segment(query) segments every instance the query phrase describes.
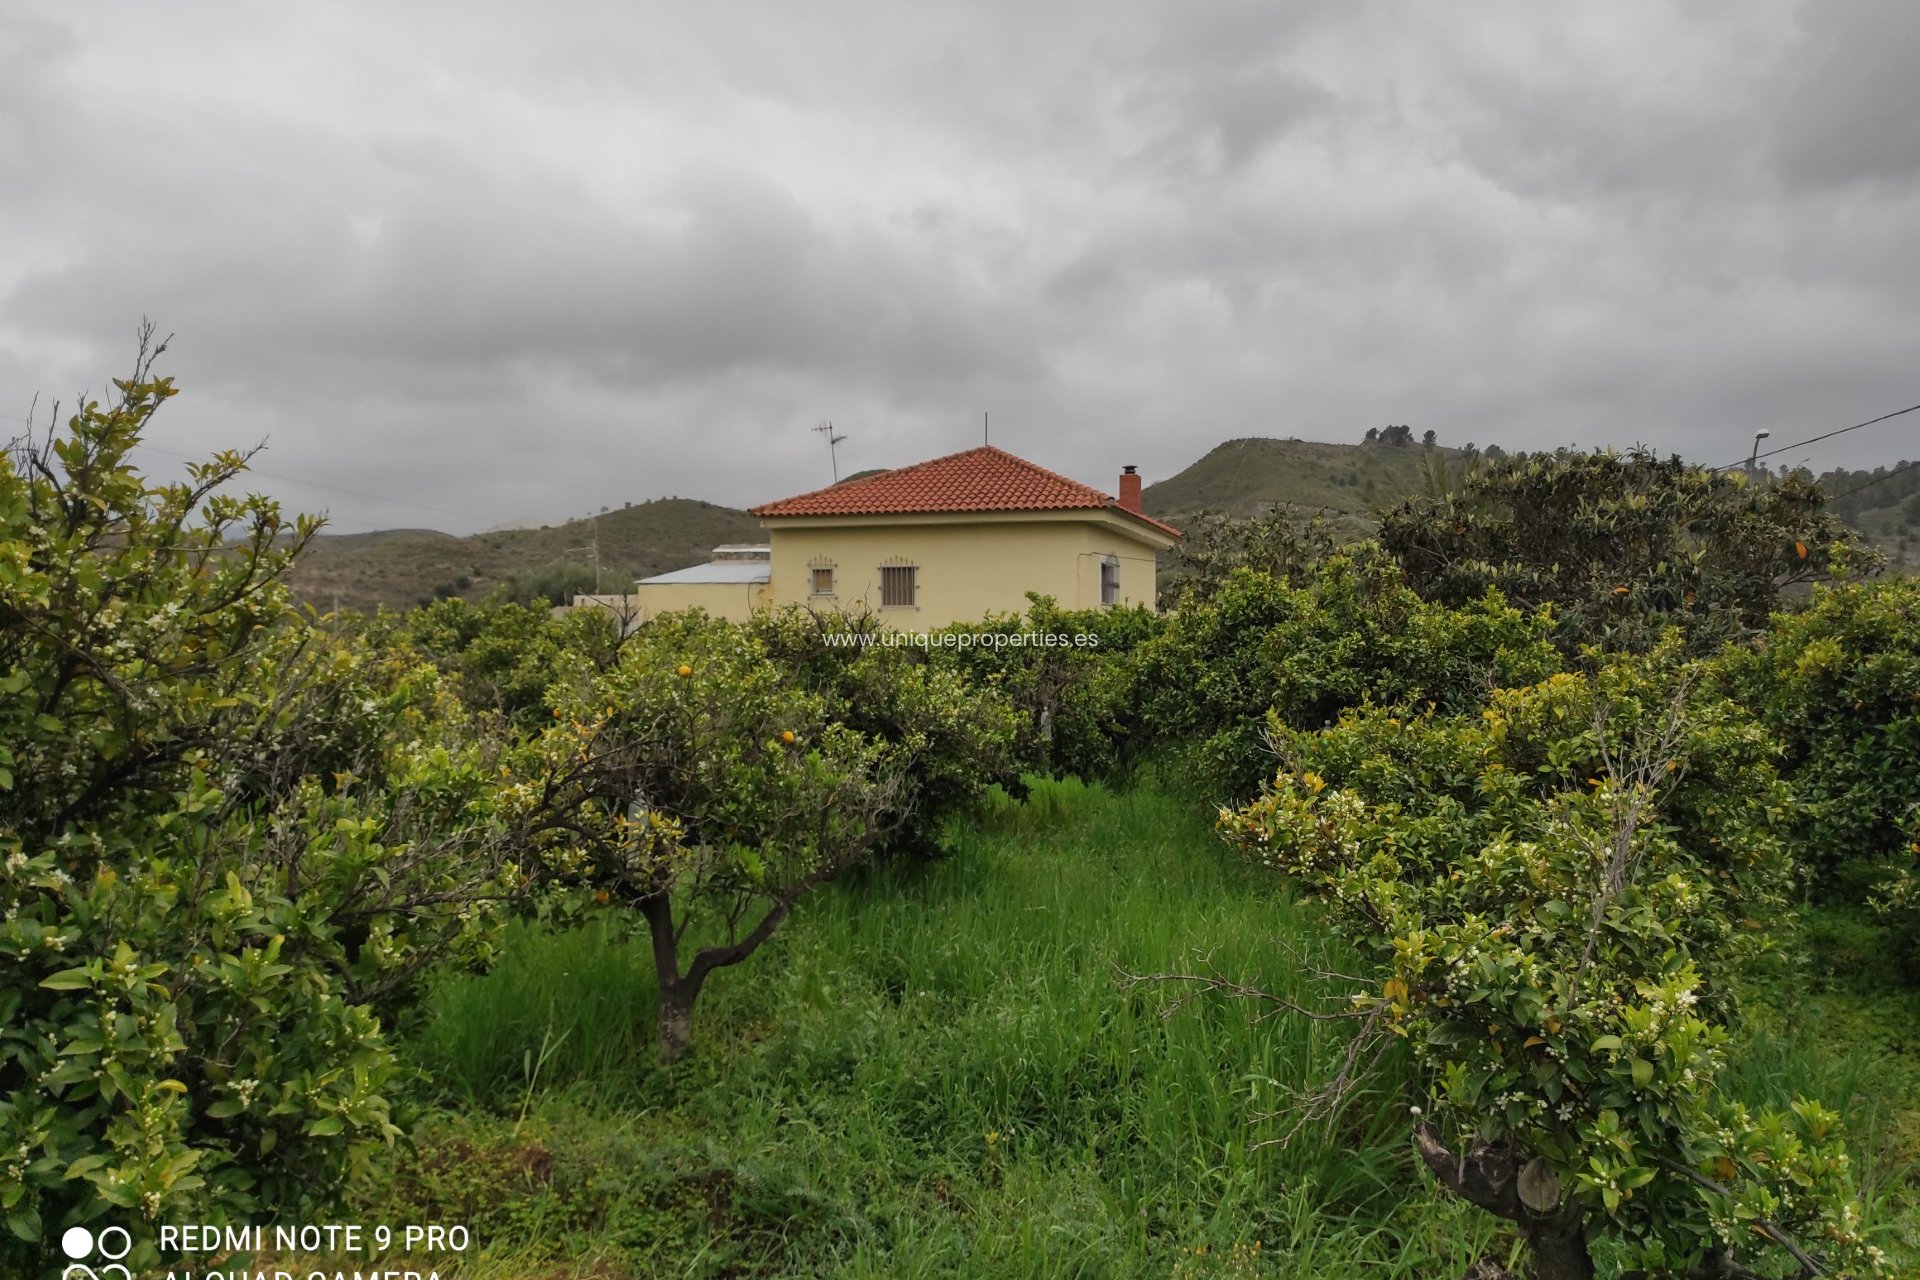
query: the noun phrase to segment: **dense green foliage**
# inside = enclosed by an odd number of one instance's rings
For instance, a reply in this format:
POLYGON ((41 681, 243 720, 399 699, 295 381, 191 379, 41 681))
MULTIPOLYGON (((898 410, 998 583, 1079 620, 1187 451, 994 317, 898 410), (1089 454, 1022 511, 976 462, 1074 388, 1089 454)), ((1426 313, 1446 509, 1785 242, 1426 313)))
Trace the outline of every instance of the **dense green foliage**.
POLYGON ((829 718, 824 699, 799 687, 746 630, 691 615, 660 619, 631 638, 605 670, 583 664, 551 690, 553 723, 529 741, 516 759, 503 801, 535 832, 535 872, 548 883, 582 888, 638 911, 652 936, 661 991, 660 1032, 663 1054, 677 1059, 689 1045, 692 1007, 710 973, 745 960, 774 930, 801 894, 871 854, 900 813, 895 797, 901 785, 883 760, 884 748, 829 718), (689 922, 700 910, 719 916, 726 935, 723 943, 682 953, 689 922))
POLYGON ((1410 499, 1382 517, 1380 538, 1420 596, 1457 607, 1478 599, 1492 588, 1528 611, 1552 607, 1558 640, 1570 655, 1586 643, 1612 650, 1645 650, 1670 626, 1680 626, 1697 655, 1763 630, 1784 589, 1798 583, 1869 569, 1876 559, 1825 506, 1825 494, 1806 476, 1794 472, 1771 484, 1749 484, 1741 474, 1714 471, 1638 450, 1625 454, 1568 452, 1520 457, 1479 467, 1446 494, 1410 499))
MULTIPOLYGON (((560 560, 536 567, 513 571, 494 591, 493 596, 507 603, 532 607, 546 607, 571 604, 576 595, 595 593, 602 583, 593 568, 574 560, 560 560)), ((453 592, 436 589, 436 598, 447 599, 453 592)))
POLYGON ((0 1269, 37 1275, 61 1229, 124 1210, 117 1220, 221 1219, 309 1205, 395 1136, 390 1107, 395 1068, 381 1019, 406 1005, 431 959, 486 948, 482 904, 509 875, 495 838, 488 748, 429 667, 398 652, 378 656, 298 622, 279 579, 312 525, 284 526, 273 502, 215 492, 244 463, 226 453, 174 486, 147 486, 126 461, 144 423, 174 388, 141 368, 110 408, 89 401, 56 439, 22 446, 0 469, 0 928, 0 1149, 5 1151, 0 1269))
POLYGON ((1756 712, 1785 748, 1782 766, 1801 801, 1795 826, 1803 864, 1814 890, 1825 899, 1857 900, 1865 893, 1899 928, 1906 948, 1901 962, 1920 977, 1920 583, 1912 578, 1817 589, 1808 608, 1780 616, 1763 646, 1730 653, 1724 663, 1729 684, 1756 712))
POLYGON ((928 650, 875 643, 879 629, 874 619, 814 614, 797 606, 757 615, 749 630, 773 663, 822 699, 828 716, 881 746, 883 767, 894 777, 884 847, 891 852, 933 853, 943 824, 975 807, 993 784, 1017 790, 1020 784, 1019 760, 1015 747, 1021 725, 1015 706, 994 682, 973 679, 951 664, 929 660, 928 650))
POLYGON ((1004 698, 904 648, 828 642, 828 633, 855 639, 848 623, 790 610, 741 627, 692 613, 657 617, 607 653, 596 631, 586 647, 538 668, 550 678, 540 697, 552 714, 514 761, 506 803, 535 836, 534 870, 546 883, 583 889, 636 910, 653 937, 663 1054, 677 1059, 690 1044, 692 1008, 710 974, 751 958, 804 893, 884 849, 930 850, 938 826, 978 804, 997 775, 1011 780, 1016 712, 1004 698), (695 919, 717 923, 722 939, 701 947, 688 940, 695 919))
POLYGON ((1163 608, 1177 607, 1184 600, 1210 600, 1238 569, 1276 578, 1305 578, 1336 551, 1339 540, 1335 525, 1318 515, 1299 521, 1280 508, 1258 516, 1239 519, 1211 512, 1185 520, 1182 539, 1167 555, 1159 601, 1163 608))
POLYGON ((377 642, 397 625, 406 639, 454 677, 461 698, 471 708, 495 712, 511 720, 520 731, 537 731, 552 715, 546 692, 559 676, 583 663, 602 668, 614 660, 620 638, 616 619, 607 612, 592 609, 567 612, 557 618, 546 606, 497 601, 478 605, 452 598, 411 611, 401 624, 383 616, 373 630, 377 642))
POLYGON ((1188 604, 1170 619, 1162 635, 1141 647, 1133 674, 1139 710, 1152 734, 1181 753, 1187 779, 1209 794, 1244 799, 1272 774, 1273 756, 1266 743, 1267 713, 1273 710, 1285 726, 1318 727, 1332 722, 1345 710, 1367 703, 1451 712, 1472 711, 1489 688, 1533 682, 1559 667, 1559 657, 1547 639, 1547 619, 1527 616, 1490 593, 1457 610, 1428 604, 1413 593, 1393 565, 1363 548, 1352 556, 1334 556, 1298 583, 1237 569, 1209 599, 1188 604))
POLYGON ((1757 1251, 1755 1236, 1799 1241, 1851 1275, 1881 1270, 1861 1236, 1836 1113, 1805 1098, 1783 1111, 1755 1112, 1719 1094, 1736 985, 1754 956, 1778 940, 1761 923, 1783 914, 1792 880, 1784 833, 1791 795, 1773 774, 1766 732, 1729 701, 1699 692, 1699 672, 1676 663, 1670 646, 1647 659, 1613 662, 1589 677, 1562 673, 1535 687, 1495 692, 1476 719, 1356 713, 1317 733, 1272 726, 1285 767, 1275 784, 1240 812, 1222 810, 1222 831, 1256 861, 1288 872, 1328 904, 1330 921, 1386 976, 1354 997, 1359 1041, 1409 1042, 1422 1072, 1419 1143, 1443 1185, 1519 1226, 1539 1277, 1591 1275, 1590 1247, 1607 1240, 1634 1264, 1666 1273, 1729 1268, 1757 1251))
POLYGON ((1065 610, 1049 597, 1030 594, 1027 613, 988 617, 979 624, 949 628, 954 645, 933 650, 934 659, 960 671, 976 684, 995 688, 1021 712, 1016 759, 1020 768, 1055 776, 1114 777, 1133 763, 1144 740, 1144 728, 1133 699, 1132 664, 1136 652, 1164 629, 1162 617, 1143 608, 1127 607, 1093 610, 1065 610))

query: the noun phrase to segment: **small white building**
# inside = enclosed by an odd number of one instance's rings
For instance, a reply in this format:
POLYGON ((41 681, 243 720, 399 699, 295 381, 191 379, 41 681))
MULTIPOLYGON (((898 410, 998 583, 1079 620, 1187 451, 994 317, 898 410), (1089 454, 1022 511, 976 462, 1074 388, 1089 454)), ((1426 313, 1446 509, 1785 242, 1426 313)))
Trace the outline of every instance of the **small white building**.
POLYGON ((573 607, 602 607, 622 618, 628 628, 666 611, 700 608, 711 616, 745 623, 755 608, 765 607, 770 599, 771 555, 768 545, 729 544, 714 548, 708 562, 638 580, 629 595, 581 595, 574 597, 573 607))
POLYGON ((710 615, 738 622, 747 621, 754 609, 768 604, 772 571, 770 546, 727 545, 715 548, 709 562, 639 580, 634 587, 635 604, 642 619, 672 609, 701 608, 710 615))

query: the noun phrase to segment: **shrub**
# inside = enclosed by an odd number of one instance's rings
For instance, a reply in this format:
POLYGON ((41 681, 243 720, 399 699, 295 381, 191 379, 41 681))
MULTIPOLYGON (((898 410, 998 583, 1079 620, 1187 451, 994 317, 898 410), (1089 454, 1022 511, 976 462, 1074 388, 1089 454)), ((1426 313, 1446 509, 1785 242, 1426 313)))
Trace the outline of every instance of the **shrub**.
POLYGON ((878 644, 874 619, 815 614, 797 606, 756 615, 749 629, 772 662, 793 675, 799 686, 820 696, 827 716, 881 747, 885 767, 894 777, 886 845, 889 851, 931 853, 944 821, 972 810, 995 782, 1018 792, 1020 760, 1014 751, 1020 723, 1014 706, 993 682, 972 680, 959 666, 930 659, 931 650, 878 644))
POLYGON ((1164 628, 1164 617, 1139 606, 1093 610, 1062 610, 1051 598, 1030 593, 1028 613, 989 617, 984 622, 947 629, 966 644, 935 650, 935 660, 955 667, 976 683, 995 686, 1021 712, 1016 756, 1020 769, 1057 776, 1074 775, 1089 779, 1110 777, 1126 766, 1141 738, 1131 671, 1132 654, 1164 628))
POLYGON ((126 461, 147 419, 175 389, 144 359, 112 408, 86 402, 61 436, 23 446, 0 467, 0 867, 0 1147, 5 1152, 0 1270, 40 1275, 63 1229, 103 1219, 241 1220, 265 1205, 289 1214, 329 1193, 358 1160, 396 1136, 387 1095, 396 1073, 382 1023, 409 1006, 427 963, 447 953, 485 954, 485 901, 511 887, 487 797, 492 759, 429 667, 399 651, 380 656, 300 623, 281 580, 314 523, 284 524, 274 503, 220 492, 245 461, 231 452, 190 468, 187 483, 149 487, 126 461))
POLYGON ((1559 666, 1544 617, 1530 618, 1492 592, 1456 610, 1428 604, 1414 595, 1392 563, 1364 547, 1351 556, 1333 557, 1297 584, 1240 568, 1211 599, 1181 606, 1161 635, 1142 646, 1136 663, 1137 699, 1146 732, 1182 754, 1190 781, 1231 798, 1249 797, 1273 768, 1262 727, 1269 709, 1287 726, 1315 728, 1331 723, 1346 709, 1369 702, 1456 711, 1474 708, 1490 687, 1535 681, 1559 666))
POLYGON ((1223 833, 1252 859, 1290 874, 1324 903, 1331 923, 1373 961, 1343 1013, 1357 1021, 1356 1061, 1394 1041, 1411 1045, 1424 1087, 1413 1110, 1416 1147, 1443 1187, 1518 1226, 1537 1278, 1591 1277, 1593 1244, 1606 1239, 1625 1265, 1673 1275, 1741 1275, 1750 1253, 1795 1244, 1854 1274, 1882 1274, 1878 1253, 1862 1241, 1835 1113, 1805 1098, 1783 1113, 1754 1113, 1716 1094, 1738 979, 1774 942, 1762 924, 1784 913, 1791 876, 1782 826, 1789 807, 1767 733, 1728 700, 1701 691, 1698 669, 1674 663, 1676 639, 1651 656, 1492 694, 1477 720, 1355 711, 1318 733, 1272 726, 1286 766, 1255 802, 1220 814, 1223 833))
POLYGON ((1920 583, 1911 578, 1817 589, 1807 609, 1777 617, 1763 645, 1728 654, 1723 665, 1728 684, 1777 736, 1784 750, 1782 766, 1802 805, 1796 833, 1802 860, 1822 896, 1845 896, 1864 880, 1885 913, 1900 925, 1909 950, 1908 963, 1920 974, 1920 919, 1915 916, 1914 876, 1920 856, 1920 583))

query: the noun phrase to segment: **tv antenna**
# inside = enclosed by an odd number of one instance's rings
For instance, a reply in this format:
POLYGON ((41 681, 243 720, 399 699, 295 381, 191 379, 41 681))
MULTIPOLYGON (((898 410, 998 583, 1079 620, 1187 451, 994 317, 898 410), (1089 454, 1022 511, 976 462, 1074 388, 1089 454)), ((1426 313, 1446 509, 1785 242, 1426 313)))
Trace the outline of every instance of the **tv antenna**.
POLYGON ((825 438, 829 446, 830 458, 832 465, 834 482, 838 483, 837 456, 836 445, 848 438, 844 435, 834 433, 833 424, 829 421, 824 421, 811 428, 814 433, 821 435, 825 438))

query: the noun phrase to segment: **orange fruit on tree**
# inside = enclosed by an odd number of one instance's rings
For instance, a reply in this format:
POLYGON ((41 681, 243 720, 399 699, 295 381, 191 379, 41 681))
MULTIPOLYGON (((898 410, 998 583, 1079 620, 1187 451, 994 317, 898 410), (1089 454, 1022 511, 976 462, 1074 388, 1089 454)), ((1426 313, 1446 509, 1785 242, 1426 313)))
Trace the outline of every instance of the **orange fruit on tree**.
POLYGON ((690 677, 693 673, 692 666, 685 664, 681 664, 677 669, 676 674, 682 678, 690 677))

